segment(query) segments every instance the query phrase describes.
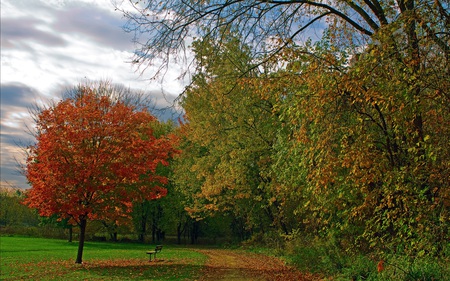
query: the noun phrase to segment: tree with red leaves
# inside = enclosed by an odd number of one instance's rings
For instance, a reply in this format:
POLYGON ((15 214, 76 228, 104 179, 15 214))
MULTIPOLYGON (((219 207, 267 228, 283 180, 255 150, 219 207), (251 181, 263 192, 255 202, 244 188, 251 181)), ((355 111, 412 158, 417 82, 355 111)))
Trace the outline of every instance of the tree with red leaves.
POLYGON ((168 165, 168 160, 174 153, 173 143, 174 139, 167 135, 155 136, 153 129, 158 120, 145 109, 139 110, 125 101, 115 98, 111 88, 88 85, 75 88, 75 95, 41 110, 36 116, 36 133, 37 143, 28 148, 25 174, 32 187, 26 194, 25 204, 38 210, 41 216, 57 215, 61 219, 69 219, 71 223, 76 224, 80 227, 79 245, 76 263, 81 263, 86 230, 87 220, 100 220, 125 217, 131 212, 133 203, 161 198, 166 195, 167 190, 163 187, 169 179, 156 173, 158 165, 168 165))

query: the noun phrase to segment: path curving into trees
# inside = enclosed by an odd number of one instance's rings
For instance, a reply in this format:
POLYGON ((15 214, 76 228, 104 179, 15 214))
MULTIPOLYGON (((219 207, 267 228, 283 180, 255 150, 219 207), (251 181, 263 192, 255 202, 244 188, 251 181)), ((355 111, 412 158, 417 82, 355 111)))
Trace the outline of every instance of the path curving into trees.
POLYGON ((203 250, 195 250, 207 256, 208 260, 203 269, 199 281, 214 280, 296 280, 300 281, 319 280, 319 277, 308 273, 302 273, 292 267, 286 265, 282 260, 272 257, 236 250, 212 249, 207 249, 203 250))

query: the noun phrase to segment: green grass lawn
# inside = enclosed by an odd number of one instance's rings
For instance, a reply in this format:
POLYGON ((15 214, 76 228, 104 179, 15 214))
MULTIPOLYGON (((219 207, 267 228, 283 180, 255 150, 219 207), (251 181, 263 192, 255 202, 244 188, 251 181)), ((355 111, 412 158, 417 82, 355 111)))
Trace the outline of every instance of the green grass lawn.
POLYGON ((1 236, 0 241, 0 260, 1 280, 128 280, 192 280, 200 277, 200 271, 206 260, 206 256, 187 248, 170 245, 164 245, 162 252, 158 254, 156 262, 149 262, 146 251, 152 249, 155 245, 148 245, 129 243, 86 242, 84 247, 83 264, 75 264, 78 242, 69 243, 65 240, 21 237, 11 237, 1 236))

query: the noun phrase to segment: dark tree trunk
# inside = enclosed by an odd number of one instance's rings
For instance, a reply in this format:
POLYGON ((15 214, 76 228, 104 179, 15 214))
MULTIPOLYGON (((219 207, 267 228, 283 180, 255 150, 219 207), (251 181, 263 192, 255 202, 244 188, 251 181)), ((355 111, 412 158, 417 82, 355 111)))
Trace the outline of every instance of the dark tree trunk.
POLYGON ((192 224, 191 235, 191 245, 196 244, 198 238, 199 232, 199 226, 198 222, 194 221, 192 224))
POLYGON ((177 244, 181 244, 181 236, 183 232, 181 230, 181 222, 179 222, 177 226, 177 244))
POLYGON ((158 228, 156 232, 156 238, 159 243, 162 239, 162 235, 163 237, 161 229, 158 228))
POLYGON ((147 228, 147 216, 142 216, 141 219, 140 231, 139 236, 139 241, 143 243, 144 241, 145 243, 145 236, 147 228))
POLYGON ((155 243, 156 241, 156 227, 154 223, 152 225, 152 243, 155 243))
POLYGON ((73 227, 71 224, 68 229, 69 233, 68 242, 69 242, 71 243, 73 239, 73 227))
POLYGON ((80 228, 80 233, 79 240, 78 251, 76 261, 77 264, 81 264, 82 263, 83 247, 84 249, 85 235, 86 231, 87 219, 81 219, 80 222, 79 226, 80 228))

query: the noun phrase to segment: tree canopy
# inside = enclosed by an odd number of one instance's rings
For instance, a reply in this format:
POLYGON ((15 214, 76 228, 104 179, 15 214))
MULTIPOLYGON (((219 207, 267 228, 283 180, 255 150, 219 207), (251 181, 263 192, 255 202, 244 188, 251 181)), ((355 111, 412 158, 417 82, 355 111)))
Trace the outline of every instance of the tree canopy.
POLYGON ((146 110, 137 110, 121 101, 112 99, 114 92, 108 91, 108 86, 99 91, 89 85, 76 87, 76 95, 43 109, 37 116, 36 131, 37 143, 29 147, 25 174, 32 187, 26 194, 25 204, 38 210, 41 216, 51 216, 55 214, 61 219, 69 219, 69 223, 77 223, 81 229, 79 253, 76 262, 81 264, 84 233, 87 220, 102 220, 127 216, 131 211, 134 202, 161 198, 167 192, 164 186, 167 182, 167 178, 156 173, 158 165, 168 165, 167 159, 174 153, 173 140, 165 135, 155 137, 153 127, 159 121, 146 110))
MULTIPOLYGON (((288 1, 208 1, 190 2, 170 1, 171 17, 136 24, 141 27, 156 28, 163 20, 168 25, 160 31, 181 36, 180 31, 192 27, 201 38, 193 44, 197 72, 181 100, 187 116, 187 143, 189 156, 181 162, 193 175, 180 175, 180 184, 186 184, 195 190, 194 211, 208 209, 218 211, 225 207, 237 211, 249 206, 257 213, 245 217, 247 226, 251 225, 251 218, 260 218, 264 211, 272 209, 271 223, 285 233, 307 233, 332 238, 342 247, 383 252, 400 252, 416 256, 443 254, 443 244, 448 234, 449 152, 449 46, 448 4, 440 1, 340 1, 332 2, 288 1), (312 26, 315 17, 327 17, 328 24, 320 40, 300 42, 297 36, 312 26), (287 29, 282 26, 294 18, 298 21, 287 29), (287 32, 270 34, 276 27, 287 32), (271 44, 272 48, 262 48, 261 42, 271 44), (273 14, 277 9, 284 17, 278 18, 273 14), (254 204, 257 198, 262 199, 261 204, 254 204), (240 205, 237 195, 244 197, 240 205), (261 143, 258 132, 266 143, 261 143), (257 105, 261 111, 253 111, 257 105), (272 19, 270 24, 263 19, 272 19), (262 30, 269 25, 266 33, 262 30)), ((159 42, 159 50, 174 51, 177 46, 159 42)), ((162 54, 151 45, 144 45, 155 54, 162 54)), ((140 62, 151 62, 153 58, 141 57, 140 62)), ((157 2, 148 1, 149 8, 157 2)))

